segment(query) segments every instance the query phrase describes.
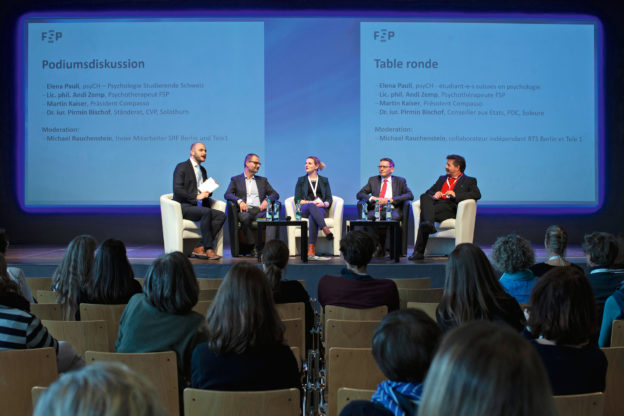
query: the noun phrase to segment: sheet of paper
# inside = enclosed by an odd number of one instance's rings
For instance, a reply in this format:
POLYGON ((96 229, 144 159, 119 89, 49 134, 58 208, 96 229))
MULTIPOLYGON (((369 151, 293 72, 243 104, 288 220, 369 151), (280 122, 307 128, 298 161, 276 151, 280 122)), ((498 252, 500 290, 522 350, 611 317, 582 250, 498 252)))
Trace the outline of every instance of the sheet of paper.
POLYGON ((214 192, 219 186, 217 182, 211 177, 210 177, 202 183, 199 187, 199 191, 202 192, 208 191, 210 193, 214 192))

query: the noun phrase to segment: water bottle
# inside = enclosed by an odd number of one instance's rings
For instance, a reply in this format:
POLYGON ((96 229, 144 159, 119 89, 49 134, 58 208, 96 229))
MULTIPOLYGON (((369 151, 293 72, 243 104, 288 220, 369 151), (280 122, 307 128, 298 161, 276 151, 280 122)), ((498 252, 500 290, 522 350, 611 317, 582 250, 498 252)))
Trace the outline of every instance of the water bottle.
POLYGON ((301 210, 301 205, 300 200, 297 200, 295 208, 296 208, 295 217, 297 221, 300 221, 302 217, 301 210))
POLYGON ((376 221, 380 221, 381 214, 380 216, 380 214, 381 206, 378 200, 376 201, 375 202, 375 208, 374 217, 376 221))
POLYGON ((272 204, 271 200, 267 197, 266 199, 267 203, 266 210, 266 220, 268 221, 272 221, 272 204))
POLYGON ((279 221, 280 217, 281 204, 279 201, 275 201, 273 204, 274 211, 273 216, 273 221, 279 221))
POLYGON ((362 200, 361 202, 360 200, 361 212, 361 220, 366 221, 368 218, 367 213, 368 215, 368 205, 366 201, 362 200))
POLYGON ((389 202, 387 202, 385 208, 385 217, 386 221, 391 221, 392 219, 392 204, 389 202))

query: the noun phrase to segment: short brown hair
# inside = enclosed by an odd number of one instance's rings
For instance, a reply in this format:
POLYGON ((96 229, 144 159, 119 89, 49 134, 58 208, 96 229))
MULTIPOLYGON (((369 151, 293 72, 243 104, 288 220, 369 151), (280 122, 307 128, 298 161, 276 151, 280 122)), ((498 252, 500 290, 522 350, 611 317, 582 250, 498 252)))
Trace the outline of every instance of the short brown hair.
POLYGON ((447 160, 451 160, 456 167, 457 165, 462 173, 463 173, 466 167, 466 163, 465 158, 459 155, 453 154, 446 156, 447 160))
POLYGON ((610 267, 612 265, 618 254, 618 248, 617 241, 612 234, 604 232, 594 232, 584 236, 584 241, 582 247, 585 254, 589 256, 589 260, 596 266, 610 267))
POLYGON ((395 165, 392 159, 387 157, 383 157, 385 158, 381 158, 380 161, 381 163, 381 161, 385 161, 389 163, 390 167, 395 167, 395 165))
POLYGON ((197 281, 192 265, 186 256, 180 252, 173 252, 161 256, 154 261, 148 270, 144 284, 143 290, 149 302, 160 311, 175 314, 185 314, 191 311, 198 300, 199 289, 197 281))

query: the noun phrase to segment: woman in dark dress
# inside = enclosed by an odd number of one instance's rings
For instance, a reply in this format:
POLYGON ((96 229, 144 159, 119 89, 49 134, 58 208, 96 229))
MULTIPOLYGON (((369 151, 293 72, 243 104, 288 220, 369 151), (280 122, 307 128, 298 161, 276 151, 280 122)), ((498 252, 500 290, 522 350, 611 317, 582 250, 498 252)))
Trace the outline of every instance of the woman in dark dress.
POLYGON ((565 259, 565 253, 567 245, 568 237, 566 230, 561 225, 551 225, 546 230, 544 244, 547 254, 548 260, 544 262, 534 264, 530 269, 536 277, 540 277, 556 267, 567 266, 572 266, 577 267, 582 270, 580 267, 570 262, 565 259))

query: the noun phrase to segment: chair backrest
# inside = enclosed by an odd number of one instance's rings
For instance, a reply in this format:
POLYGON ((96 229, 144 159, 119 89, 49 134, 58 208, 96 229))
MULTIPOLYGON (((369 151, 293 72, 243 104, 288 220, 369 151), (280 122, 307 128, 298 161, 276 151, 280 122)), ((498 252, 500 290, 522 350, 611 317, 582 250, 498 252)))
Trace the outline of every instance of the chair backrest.
POLYGON ((624 389, 624 347, 601 348, 607 358, 608 362, 605 395, 605 416, 620 416, 624 414, 624 389))
POLYGON ((329 319, 348 320, 380 320, 388 314, 388 309, 386 305, 364 309, 357 309, 331 305, 325 305, 324 316, 325 322, 329 319))
POLYGON ((88 364, 98 361, 111 361, 123 363, 131 369, 142 375, 152 382, 164 407, 169 415, 179 415, 178 373, 177 366, 176 353, 172 351, 145 353, 119 353, 86 351, 85 360, 88 364))
POLYGON ((52 278, 50 277, 36 277, 34 278, 26 278, 26 282, 31 291, 31 293, 36 294, 38 290, 51 290, 52 278))
POLYGON ((38 386, 34 386, 31 390, 31 395, 33 412, 36 407, 38 401, 41 396, 47 389, 47 387, 38 386))
POLYGON ((54 304, 30 304, 30 312, 37 317, 42 320, 62 320, 62 310, 60 304, 52 303, 54 304))
POLYGON ((134 278, 141 286, 142 287, 143 287, 145 280, 145 278, 140 278, 136 277, 134 278))
POLYGON ((197 279, 198 285, 200 290, 214 289, 218 289, 224 279, 222 278, 199 278, 197 279))
POLYGON ((394 281, 398 289, 429 289, 431 285, 431 278, 427 277, 422 277, 420 278, 391 278, 390 280, 394 281))
POLYGON ((559 396, 554 396, 555 403, 558 411, 559 416, 603 416, 605 405, 605 395, 601 391, 596 393, 559 396))
MULTIPOLYGON (((294 347, 298 347, 300 351, 305 351, 305 324, 303 319, 297 318, 292 319, 282 319, 285 328, 284 335, 284 342, 289 346, 294 347)), ((300 359, 303 357, 299 356, 298 358, 300 359)))
POLYGON ((108 336, 108 330, 106 321, 101 320, 91 321, 62 321, 46 320, 41 322, 53 337, 61 341, 65 341, 71 344, 80 355, 84 357, 86 351, 96 351, 111 352, 108 336))
POLYGON ((370 401, 372 396, 375 392, 375 390, 349 388, 345 387, 338 388, 337 398, 338 404, 337 411, 338 415, 348 403, 349 404, 351 401, 360 400, 370 401))
POLYGON ((624 347, 624 320, 614 320, 612 324, 612 329, 610 347, 624 347))
POLYGON ((338 416, 338 409, 337 392, 340 387, 347 387, 361 389, 375 389, 378 384, 385 379, 385 377, 374 361, 371 348, 344 348, 334 347, 329 350, 327 368, 329 416, 338 416))
POLYGON ((56 355, 54 348, 43 348, 39 349, 9 350, 0 350, 0 405, 2 409, 1 413, 13 416, 30 416, 32 412, 32 402, 31 389, 35 386, 48 386, 58 377, 56 355))
POLYGON ((296 388, 277 390, 236 392, 232 391, 225 391, 203 390, 187 388, 184 392, 184 416, 225 415, 260 415, 283 416, 299 416, 301 412, 300 401, 300 392, 296 388))
POLYGON ((433 289, 398 289, 399 294, 401 309, 407 308, 407 303, 410 302, 437 303, 441 301, 443 293, 443 288, 435 288, 433 289))
POLYGON ((290 319, 299 318, 305 321, 305 306, 303 302, 295 302, 291 303, 280 303, 275 305, 278 313, 281 319, 290 319))
POLYGON ((376 320, 358 321, 328 319, 325 325, 325 348, 328 350, 333 347, 358 348, 371 348, 373 335, 380 321, 376 320))
POLYGON ((91 321, 98 320, 102 320, 106 321, 108 330, 109 351, 114 351, 114 346, 118 336, 120 320, 122 314, 127 304, 107 305, 81 303, 80 308, 81 320, 87 320, 91 321))
POLYGON ((55 304, 59 303, 57 301, 58 293, 50 290, 41 290, 41 289, 36 291, 36 296, 35 294, 36 299, 39 304, 55 304))
POLYGON ((201 289, 200 291, 199 289, 198 300, 200 301, 213 300, 215 297, 217 293, 218 289, 201 289))
POLYGON ((436 322, 436 311, 439 304, 438 302, 407 302, 407 308, 414 309, 419 309, 424 311, 430 317, 436 322))
POLYGON ((193 306, 192 310, 201 314, 205 316, 207 315, 207 311, 210 306, 212 302, 212 300, 199 300, 195 306, 193 306))
POLYGON ((181 206, 178 202, 173 200, 173 193, 165 194, 160 197, 161 219, 162 224, 164 248, 165 253, 167 253, 179 250, 183 247, 182 230, 182 217, 181 206))
POLYGON ((300 373, 302 369, 302 353, 299 347, 295 346, 290 346, 290 348, 297 361, 298 366, 300 373))

